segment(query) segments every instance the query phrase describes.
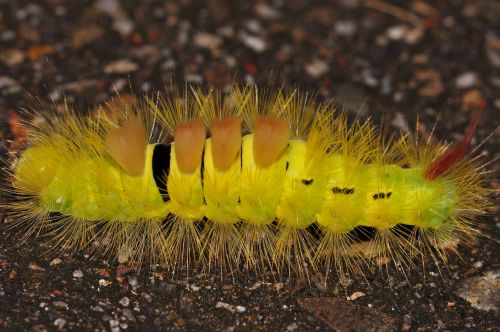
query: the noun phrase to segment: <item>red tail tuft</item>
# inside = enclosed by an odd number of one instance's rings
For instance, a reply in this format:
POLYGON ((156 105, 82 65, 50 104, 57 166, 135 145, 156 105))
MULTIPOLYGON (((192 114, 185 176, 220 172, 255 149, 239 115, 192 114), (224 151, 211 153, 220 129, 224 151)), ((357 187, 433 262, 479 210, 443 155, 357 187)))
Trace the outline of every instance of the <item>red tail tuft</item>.
POLYGON ((426 168, 424 176, 425 179, 430 181, 435 179, 440 176, 462 159, 469 146, 476 129, 479 120, 484 109, 484 106, 480 106, 477 110, 463 139, 453 148, 437 160, 432 163, 426 168))

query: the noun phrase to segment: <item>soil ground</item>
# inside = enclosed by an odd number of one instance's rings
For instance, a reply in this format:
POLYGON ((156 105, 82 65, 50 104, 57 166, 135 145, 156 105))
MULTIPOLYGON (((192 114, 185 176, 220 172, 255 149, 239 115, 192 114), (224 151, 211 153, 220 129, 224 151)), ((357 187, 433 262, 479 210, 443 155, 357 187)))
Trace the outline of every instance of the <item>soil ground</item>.
MULTIPOLYGON (((172 81, 223 87, 235 83, 296 87, 317 93, 319 99, 335 98, 337 103, 361 119, 370 117, 395 131, 413 130, 419 118, 421 135, 428 135, 436 122, 435 139, 456 142, 463 133, 477 105, 485 105, 486 109, 473 144, 477 145, 492 134, 481 148, 485 161, 498 159, 488 167, 499 170, 498 128, 500 104, 500 3, 495 1, 380 1, 376 0, 296 1, 136 1, 0 0, 0 137, 4 147, 3 156, 16 145, 10 141, 20 134, 10 130, 19 110, 36 104, 33 96, 60 104, 65 100, 85 111, 116 94, 150 94, 172 81)), ((112 330, 162 330, 235 331, 258 330, 293 331, 355 330, 448 331, 461 330, 490 331, 499 330, 499 227, 497 198, 494 193, 495 204, 490 215, 480 220, 488 237, 482 238, 471 248, 460 247, 461 258, 453 256, 445 267, 429 260, 408 272, 407 277, 375 271, 364 278, 349 276, 304 280, 292 275, 281 277, 265 271, 257 275, 244 273, 233 278, 215 273, 194 274, 190 277, 173 277, 163 270, 136 272, 114 261, 88 257, 81 253, 56 257, 47 255, 41 239, 33 238, 19 246, 19 235, 3 230, 0 240, 0 330, 112 330)), ((493 173, 487 184, 498 190, 498 173, 493 173)))

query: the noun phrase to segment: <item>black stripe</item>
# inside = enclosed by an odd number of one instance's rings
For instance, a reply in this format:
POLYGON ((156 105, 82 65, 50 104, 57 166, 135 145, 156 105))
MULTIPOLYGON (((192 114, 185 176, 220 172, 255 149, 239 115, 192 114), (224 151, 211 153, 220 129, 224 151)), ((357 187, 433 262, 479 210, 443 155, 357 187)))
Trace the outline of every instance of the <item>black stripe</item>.
POLYGON ((164 201, 169 201, 169 196, 167 186, 167 178, 169 174, 171 154, 171 144, 158 144, 154 147, 152 163, 153 173, 155 182, 159 191, 162 196, 164 201))
POLYGON ((201 161, 200 171, 201 183, 203 199, 203 204, 207 205, 206 204, 206 199, 204 193, 204 163, 205 147, 202 152, 201 161))
POLYGON ((201 179, 201 183, 203 189, 204 175, 204 159, 205 149, 203 149, 202 151, 201 158, 200 173, 201 179))

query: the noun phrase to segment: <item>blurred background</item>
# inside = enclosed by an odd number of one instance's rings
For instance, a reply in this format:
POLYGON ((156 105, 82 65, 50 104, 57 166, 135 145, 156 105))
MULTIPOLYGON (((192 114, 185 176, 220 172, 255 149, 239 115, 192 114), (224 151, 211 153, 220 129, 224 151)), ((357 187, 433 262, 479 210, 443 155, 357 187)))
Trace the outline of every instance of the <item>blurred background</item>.
MULTIPOLYGON (((420 135, 428 135, 436 121, 436 139, 452 142, 460 138, 477 106, 486 106, 474 145, 490 137, 481 148, 486 160, 499 159, 498 129, 500 101, 500 1, 413 1, 369 0, 311 1, 301 0, 240 1, 220 0, 196 1, 40 0, 0 0, 0 140, 8 148, 16 135, 11 128, 18 120, 16 111, 33 105, 34 97, 57 103, 66 100, 81 109, 89 109, 115 95, 150 94, 172 83, 227 87, 233 84, 257 84, 262 87, 289 86, 317 93, 320 99, 331 99, 360 118, 371 117, 397 130, 413 130, 418 116, 420 135)), ((366 323, 358 329, 418 330, 495 329, 497 314, 473 303, 486 297, 480 290, 498 295, 498 273, 483 277, 498 268, 499 247, 493 240, 483 239, 471 250, 462 248, 463 259, 453 258, 446 271, 430 262, 411 275, 394 279, 377 272, 366 280, 360 276, 327 283, 319 279, 308 281, 289 279, 280 281, 273 275, 252 276, 232 282, 230 276, 221 281, 220 275, 197 275, 189 279, 176 280, 162 272, 139 275, 113 262, 70 257, 46 257, 36 239, 17 250, 15 236, 3 232, 0 241, 0 329, 29 329, 34 331, 76 329, 138 330, 142 325, 151 329, 200 330, 340 330, 357 322, 366 323), (484 282, 486 286, 466 296, 460 291, 484 282), (347 307, 335 306, 331 299, 352 299, 347 307), (332 319, 332 310, 342 313, 343 322, 332 319)), ((491 217, 483 219, 488 236, 498 238, 499 221, 495 207, 491 217)), ((498 189, 497 179, 490 179, 490 185, 498 189)), ((499 169, 498 161, 490 169, 499 169)), ((498 297, 492 306, 498 309, 498 297)))

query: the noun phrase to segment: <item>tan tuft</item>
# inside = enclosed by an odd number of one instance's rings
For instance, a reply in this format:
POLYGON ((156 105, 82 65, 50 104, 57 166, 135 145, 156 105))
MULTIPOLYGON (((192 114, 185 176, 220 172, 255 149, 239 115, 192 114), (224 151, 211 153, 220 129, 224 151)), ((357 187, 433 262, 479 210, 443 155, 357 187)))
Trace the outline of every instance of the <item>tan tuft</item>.
POLYGON ((176 160, 180 170, 185 173, 193 173, 201 162, 202 154, 204 148, 206 135, 206 129, 201 119, 195 119, 191 121, 177 125, 174 130, 175 148, 175 152, 176 160))
POLYGON ((148 142, 146 136, 143 126, 137 118, 134 118, 124 123, 124 125, 119 128, 109 130, 105 138, 106 150, 111 156, 129 175, 138 176, 143 174, 146 160, 146 150, 148 142))
POLYGON ((256 165, 263 168, 267 167, 277 160, 286 147, 291 136, 287 120, 273 116, 260 116, 256 118, 254 145, 254 156, 256 165))
POLYGON ((241 147, 241 118, 232 116, 221 120, 213 120, 211 125, 212 139, 212 155, 215 167, 221 171, 225 171, 229 169, 235 160, 241 147))

